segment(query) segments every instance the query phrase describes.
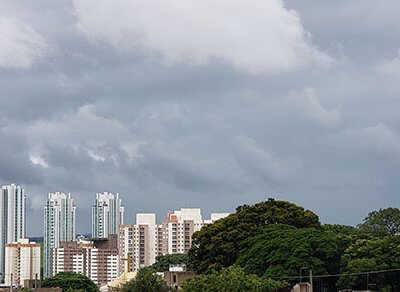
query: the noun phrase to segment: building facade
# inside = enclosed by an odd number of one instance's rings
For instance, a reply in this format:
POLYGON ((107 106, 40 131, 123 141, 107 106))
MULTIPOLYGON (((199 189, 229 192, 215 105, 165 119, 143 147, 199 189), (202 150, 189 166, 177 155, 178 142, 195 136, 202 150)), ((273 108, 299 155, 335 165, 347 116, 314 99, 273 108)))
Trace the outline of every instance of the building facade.
POLYGON ((163 245, 162 249, 164 254, 169 254, 184 253, 188 251, 191 246, 192 236, 194 232, 199 231, 204 224, 200 208, 182 208, 182 209, 173 213, 169 212, 167 218, 163 223, 163 245))
POLYGON ((123 224, 124 208, 121 200, 118 193, 115 195, 111 193, 103 192, 105 193, 97 193, 94 203, 92 207, 92 238, 106 238, 112 234, 118 234, 118 229, 120 224, 123 224))
POLYGON ((1 228, 0 237, 0 280, 4 282, 5 266, 5 248, 7 243, 17 242, 19 240, 25 238, 26 210, 26 199, 23 187, 13 184, 9 185, 5 185, 1 187, 0 200, 0 224, 1 228))
POLYGON ((203 219, 200 208, 182 208, 181 209, 172 213, 168 211, 167 219, 163 223, 163 233, 162 254, 173 254, 186 253, 191 247, 193 233, 200 230, 204 226, 212 223, 229 215, 229 213, 211 213, 211 219, 203 219))
POLYGON ((136 224, 128 224, 120 225, 119 232, 119 244, 120 260, 119 273, 136 271, 144 267, 151 265, 156 262, 156 257, 160 254, 161 250, 159 244, 162 240, 160 242, 160 234, 162 234, 162 225, 156 224, 156 215, 153 213, 138 213, 136 216, 136 224))
POLYGON ((165 221, 161 224, 156 224, 156 215, 151 213, 147 214, 137 214, 136 219, 136 224, 126 224, 120 225, 119 232, 119 251, 120 257, 119 274, 136 271, 144 267, 154 264, 158 255, 185 253, 190 249, 192 242, 192 237, 193 233, 201 229, 204 225, 213 223, 217 220, 229 215, 229 213, 212 213, 210 220, 203 220, 200 209, 196 208, 183 208, 173 213, 169 212, 165 221))
POLYGON ((5 285, 14 285, 20 287, 24 286, 24 281, 27 280, 40 279, 41 259, 41 249, 39 243, 31 242, 27 239, 21 239, 17 241, 19 242, 9 243, 6 244, 5 253, 5 285))
POLYGON ((85 275, 99 286, 104 285, 115 280, 118 276, 119 258, 117 240, 117 235, 111 235, 107 238, 83 239, 76 242, 61 242, 59 247, 53 249, 53 258, 52 269, 53 274, 56 274, 60 272, 73 272, 85 275))
POLYGON ((52 248, 58 248, 61 241, 75 241, 76 208, 73 199, 71 198, 71 194, 67 194, 59 192, 54 193, 49 193, 47 202, 44 208, 44 265, 43 274, 44 278, 52 276, 52 248))

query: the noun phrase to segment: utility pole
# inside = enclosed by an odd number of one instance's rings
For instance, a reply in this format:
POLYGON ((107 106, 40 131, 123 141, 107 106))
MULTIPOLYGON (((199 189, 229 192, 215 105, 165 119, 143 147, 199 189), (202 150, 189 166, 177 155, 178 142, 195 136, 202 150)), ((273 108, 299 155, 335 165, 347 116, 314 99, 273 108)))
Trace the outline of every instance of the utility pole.
POLYGON ((311 277, 313 277, 312 273, 312 269, 311 268, 309 274, 310 272, 310 285, 311 291, 309 292, 313 292, 313 278, 311 277))

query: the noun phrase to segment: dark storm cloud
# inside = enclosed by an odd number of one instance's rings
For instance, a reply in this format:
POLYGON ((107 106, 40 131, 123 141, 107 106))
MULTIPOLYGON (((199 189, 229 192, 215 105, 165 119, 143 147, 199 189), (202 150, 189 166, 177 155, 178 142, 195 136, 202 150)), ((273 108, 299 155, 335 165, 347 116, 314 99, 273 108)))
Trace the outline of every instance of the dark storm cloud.
POLYGON ((0 131, 1 135, 0 144, 1 153, 0 151, 0 172, 2 181, 17 182, 28 184, 37 185, 43 183, 43 178, 39 168, 26 162, 29 161, 29 156, 26 148, 24 139, 6 131, 0 131))
POLYGON ((364 0, 348 1, 342 0, 326 3, 316 0, 307 1, 285 0, 284 2, 289 9, 294 9, 299 12, 302 18, 302 22, 306 29, 312 33, 315 43, 322 46, 327 50, 331 51, 340 50, 346 57, 350 58, 353 65, 364 66, 373 63, 382 58, 389 58, 398 51, 399 47, 398 37, 400 33, 400 28, 397 24, 400 5, 399 1, 393 0, 385 2, 378 2, 370 0, 362 1, 364 0))
MULTIPOLYGON (((158 21, 130 22, 128 14, 116 18, 106 2, 86 0, 72 1, 1 1, 0 31, 13 31, 24 41, 0 38, 15 54, 7 60, 10 51, 0 47, 0 181, 22 183, 27 190, 31 219, 41 220, 46 193, 52 191, 72 192, 78 206, 79 232, 88 232, 90 227, 90 208, 95 192, 105 191, 120 192, 126 205, 126 222, 132 222, 136 211, 157 212, 160 221, 166 210, 190 206, 201 207, 206 215, 213 211, 233 211, 237 205, 259 201, 271 196, 296 202, 318 212, 324 222, 356 224, 372 209, 399 204, 397 174, 400 170, 400 119, 396 109, 400 107, 398 78, 400 74, 398 19, 394 7, 369 1, 323 3, 319 1, 285 1, 283 6, 281 1, 252 1, 252 5, 270 5, 265 19, 257 14, 259 28, 245 16, 246 8, 235 11, 242 21, 238 22, 216 6, 215 11, 229 26, 227 31, 240 25, 243 30, 254 28, 245 38, 226 38, 218 22, 211 37, 219 37, 212 44, 201 32, 191 35, 184 28, 165 25, 165 34, 160 30, 169 15, 160 13, 158 21), (141 43, 134 37, 137 25, 143 26, 153 43, 141 43), (253 50, 243 59, 243 49, 258 45, 272 61, 253 50), (273 15, 280 15, 288 21, 283 24, 273 15), (284 45, 287 60, 280 57, 284 45), (250 42, 244 47, 238 40, 250 42), (95 2, 98 10, 90 9, 95 2)), ((183 9, 194 17, 186 27, 193 29, 211 16, 201 4, 196 14, 190 5, 183 9)), ((29 234, 41 233, 41 225, 30 225, 29 234)), ((117 1, 113 5, 121 10, 129 2, 117 1)), ((242 7, 242 1, 236 1, 236 7, 242 7)))

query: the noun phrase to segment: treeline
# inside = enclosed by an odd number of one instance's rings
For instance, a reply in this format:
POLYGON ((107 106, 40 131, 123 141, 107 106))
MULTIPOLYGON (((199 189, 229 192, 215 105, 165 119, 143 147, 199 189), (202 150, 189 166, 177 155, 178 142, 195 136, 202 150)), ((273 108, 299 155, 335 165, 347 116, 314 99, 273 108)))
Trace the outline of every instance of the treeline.
POLYGON ((230 216, 202 229, 193 236, 193 246, 189 253, 189 261, 199 274, 205 274, 235 265, 241 267, 246 273, 278 280, 286 281, 293 284, 299 281, 299 273, 304 272, 303 277, 308 276, 309 269, 317 276, 314 280, 314 291, 337 291, 341 289, 392 291, 400 291, 400 271, 377 272, 375 271, 394 270, 400 268, 400 235, 395 235, 400 232, 400 209, 390 208, 372 212, 356 227, 338 225, 321 225, 318 216, 312 212, 289 202, 270 200, 250 206, 241 206, 230 216), (336 275, 358 273, 358 275, 336 275), (375 273, 362 274, 371 271, 375 273))

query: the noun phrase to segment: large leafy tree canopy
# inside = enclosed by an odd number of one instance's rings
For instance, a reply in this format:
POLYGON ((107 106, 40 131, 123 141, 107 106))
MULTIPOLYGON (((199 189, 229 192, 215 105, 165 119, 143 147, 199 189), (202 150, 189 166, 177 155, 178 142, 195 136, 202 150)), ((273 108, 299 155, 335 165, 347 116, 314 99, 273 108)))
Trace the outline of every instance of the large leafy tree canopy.
POLYGON ((250 291, 259 292, 265 292, 276 291, 276 289, 287 286, 287 283, 282 281, 277 281, 245 273, 239 266, 232 266, 217 272, 215 271, 210 274, 205 274, 186 280, 183 285, 183 291, 186 292, 246 292, 250 291))
POLYGON ((138 273, 136 277, 124 285, 120 291, 123 292, 166 292, 171 291, 164 280, 163 280, 161 276, 157 275, 155 270, 151 268, 142 268, 138 273))
POLYGON ((363 223, 358 225, 359 229, 365 232, 368 232, 377 236, 396 235, 394 234, 400 233, 400 209, 396 208, 388 208, 384 209, 380 209, 379 211, 374 211, 368 214, 363 223))
POLYGON ((351 226, 336 224, 323 224, 322 227, 324 231, 329 231, 337 234, 350 236, 360 238, 358 237, 367 238, 371 238, 370 234, 366 233, 355 227, 351 226))
POLYGON ((321 274, 334 274, 340 272, 340 262, 341 254, 348 245, 340 236, 332 232, 324 232, 323 230, 314 228, 296 228, 292 226, 278 224, 274 224, 267 227, 260 233, 242 242, 241 249, 236 263, 244 268, 245 272, 275 277, 281 277, 298 275, 300 268, 305 267, 312 269, 314 273, 321 274))
POLYGON ((42 283, 42 287, 58 287, 63 288, 64 291, 73 291, 98 292, 99 290, 96 284, 87 277, 83 275, 71 272, 62 272, 52 277, 45 279, 42 283))
MULTIPOLYGON (((346 250, 342 257, 342 273, 352 273, 376 271, 387 270, 391 270, 400 268, 400 235, 378 238, 368 239, 362 239, 355 242, 346 250)), ((400 271, 392 271, 394 272, 374 273, 367 275, 342 276, 337 285, 342 288, 364 289, 372 283, 374 289, 384 290, 389 284, 392 291, 400 291, 400 271)))
POLYGON ((318 216, 312 212, 289 202, 270 199, 266 201, 251 206, 245 205, 237 208, 236 212, 225 218, 221 219, 210 225, 203 228, 193 236, 192 248, 189 252, 190 261, 197 272, 204 272, 231 266, 236 262, 241 246, 241 242, 250 237, 260 233, 267 226, 271 224, 284 224, 299 228, 305 228, 310 227, 321 228, 318 216))

